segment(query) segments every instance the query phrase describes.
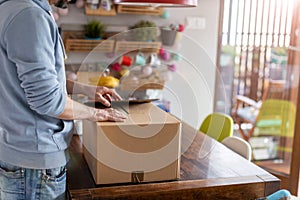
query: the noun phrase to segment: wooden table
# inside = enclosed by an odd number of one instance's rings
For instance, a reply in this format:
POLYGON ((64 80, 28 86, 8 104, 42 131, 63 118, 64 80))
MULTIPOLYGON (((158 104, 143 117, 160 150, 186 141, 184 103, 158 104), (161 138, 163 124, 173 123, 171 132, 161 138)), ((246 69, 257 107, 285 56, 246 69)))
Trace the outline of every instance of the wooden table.
POLYGON ((74 136, 70 148, 70 153, 71 159, 68 165, 68 188, 71 199, 199 199, 215 199, 219 200, 230 199, 253 199, 266 196, 280 189, 280 180, 274 176, 233 152, 220 143, 197 131, 183 123, 182 138, 181 177, 179 181, 172 181, 152 183, 132 184, 104 185, 95 185, 95 184, 82 154, 81 142, 79 136, 74 136))

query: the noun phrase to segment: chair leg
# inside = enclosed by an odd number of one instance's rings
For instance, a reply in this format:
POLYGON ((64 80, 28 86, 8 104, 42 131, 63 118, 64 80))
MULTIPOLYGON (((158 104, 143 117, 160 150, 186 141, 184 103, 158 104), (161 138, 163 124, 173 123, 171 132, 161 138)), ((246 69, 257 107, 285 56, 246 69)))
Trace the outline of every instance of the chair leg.
POLYGON ((238 129, 239 133, 244 140, 248 141, 248 139, 249 139, 247 134, 246 133, 242 128, 242 123, 240 122, 235 123, 238 125, 238 129))
POLYGON ((238 129, 240 134, 244 140, 249 141, 249 140, 253 135, 255 128, 255 126, 254 126, 248 131, 247 132, 242 129, 241 124, 238 124, 238 129))
POLYGON ((249 140, 249 138, 247 134, 245 132, 240 126, 239 128, 239 132, 243 139, 247 141, 249 140))
POLYGON ((255 129, 255 125, 253 125, 253 126, 248 132, 248 140, 247 141, 252 137, 255 129))

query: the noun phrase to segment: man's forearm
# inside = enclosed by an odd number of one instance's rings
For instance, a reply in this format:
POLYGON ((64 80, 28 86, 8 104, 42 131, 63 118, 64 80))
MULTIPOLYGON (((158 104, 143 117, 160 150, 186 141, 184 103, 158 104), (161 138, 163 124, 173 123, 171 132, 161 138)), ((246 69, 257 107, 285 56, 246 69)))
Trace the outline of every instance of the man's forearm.
POLYGON ((82 119, 91 119, 93 115, 94 109, 94 108, 86 106, 77 102, 72 100, 70 97, 66 97, 66 102, 64 111, 58 116, 57 117, 61 119, 67 120, 82 119))
POLYGON ((81 83, 73 81, 73 80, 68 79, 66 80, 67 82, 66 86, 68 94, 85 94, 85 85, 81 83))

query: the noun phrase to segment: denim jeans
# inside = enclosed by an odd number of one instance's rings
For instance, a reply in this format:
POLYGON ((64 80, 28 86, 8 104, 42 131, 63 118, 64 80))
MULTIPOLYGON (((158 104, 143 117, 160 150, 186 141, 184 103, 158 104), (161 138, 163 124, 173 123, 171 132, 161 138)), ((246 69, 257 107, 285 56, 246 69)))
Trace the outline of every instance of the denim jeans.
POLYGON ((51 200, 55 199, 62 200, 66 199, 66 170, 65 166, 57 168, 51 169, 29 169, 11 165, 7 163, 0 161, 0 199, 3 200, 51 200))

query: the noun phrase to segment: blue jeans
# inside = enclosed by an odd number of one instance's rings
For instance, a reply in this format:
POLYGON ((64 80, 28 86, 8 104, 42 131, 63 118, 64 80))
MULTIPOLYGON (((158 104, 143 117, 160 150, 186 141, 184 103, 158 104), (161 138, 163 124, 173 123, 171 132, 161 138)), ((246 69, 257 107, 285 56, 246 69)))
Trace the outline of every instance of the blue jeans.
POLYGON ((57 168, 51 169, 29 169, 11 165, 7 163, 0 161, 0 199, 3 200, 51 200, 55 199, 62 200, 66 199, 66 170, 65 166, 57 168))

